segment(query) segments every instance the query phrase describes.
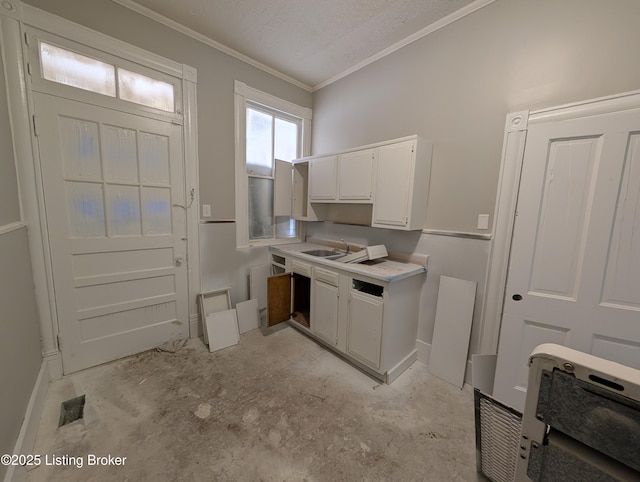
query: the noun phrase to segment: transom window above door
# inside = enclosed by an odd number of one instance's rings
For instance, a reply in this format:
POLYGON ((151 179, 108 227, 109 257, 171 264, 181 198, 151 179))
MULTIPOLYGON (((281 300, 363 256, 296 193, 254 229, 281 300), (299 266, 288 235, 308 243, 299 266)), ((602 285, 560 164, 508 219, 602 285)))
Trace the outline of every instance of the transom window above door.
POLYGON ((109 62, 47 42, 38 40, 38 48, 40 63, 41 75, 44 80, 94 93, 171 113, 176 112, 176 87, 173 83, 123 67, 114 62, 109 62))
POLYGON ((104 45, 91 46, 36 29, 29 28, 25 36, 29 51, 28 70, 33 90, 66 98, 76 98, 81 101, 132 113, 147 112, 152 117, 169 119, 181 124, 183 111, 182 80, 185 76, 184 68, 166 70, 151 53, 147 63, 143 57, 139 63, 108 53, 104 49, 104 45))

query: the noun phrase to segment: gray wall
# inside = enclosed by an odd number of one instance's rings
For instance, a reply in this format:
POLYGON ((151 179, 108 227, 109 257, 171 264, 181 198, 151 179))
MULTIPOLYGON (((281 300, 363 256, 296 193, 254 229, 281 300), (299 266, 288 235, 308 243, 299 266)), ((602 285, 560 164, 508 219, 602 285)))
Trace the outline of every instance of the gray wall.
MULTIPOLYGON (((36 307, 27 233, 27 228, 24 226, 0 235, 0 431, 0 454, 12 453, 25 415, 27 405, 33 389, 42 362, 39 325, 36 307)), ((4 225, 20 221, 15 164, 13 153, 2 62, 0 62, 0 228, 4 225)), ((0 465, 0 479, 4 478, 6 467, 0 465)))
MULTIPOLYGON (((33 280, 32 276, 26 226, 6 234, 0 234, 0 324, 0 406, 2 410, 0 414, 0 454, 12 453, 25 415, 27 405, 36 381, 42 361, 39 326, 35 302, 33 280)), ((0 479, 3 478, 6 467, 0 466, 0 479)))
POLYGON ((640 3, 636 0, 497 0, 491 4, 314 93, 313 153, 332 151, 417 133, 435 143, 426 228, 477 233, 477 214, 493 214, 500 161, 505 117, 508 112, 563 104, 640 88, 640 65, 636 49, 640 42, 640 3))

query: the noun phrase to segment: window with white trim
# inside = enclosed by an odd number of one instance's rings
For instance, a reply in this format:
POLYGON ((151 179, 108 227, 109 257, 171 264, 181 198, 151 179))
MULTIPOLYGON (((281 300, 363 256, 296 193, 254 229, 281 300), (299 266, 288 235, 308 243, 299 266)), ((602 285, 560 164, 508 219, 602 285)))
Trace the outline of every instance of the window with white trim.
POLYGON ((298 239, 298 223, 291 217, 292 161, 308 153, 307 141, 311 114, 310 109, 304 108, 248 87, 236 81, 236 209, 237 243, 238 247, 269 245, 298 239))

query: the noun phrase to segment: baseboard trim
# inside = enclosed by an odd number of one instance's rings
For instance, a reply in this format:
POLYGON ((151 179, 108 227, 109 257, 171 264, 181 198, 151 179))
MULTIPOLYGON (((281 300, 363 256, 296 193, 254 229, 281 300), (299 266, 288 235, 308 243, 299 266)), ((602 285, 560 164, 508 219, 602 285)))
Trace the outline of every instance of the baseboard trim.
POLYGON ((428 366, 430 357, 431 348, 431 344, 430 344, 416 338, 417 361, 421 362, 428 366))
POLYGON ((414 350, 402 360, 394 367, 387 371, 386 379, 386 383, 390 384, 397 378, 414 363, 417 359, 417 350, 414 350))
POLYGON ((63 375, 63 367, 61 355, 60 351, 56 350, 49 353, 45 353, 43 357, 43 362, 46 364, 48 373, 48 381, 52 381, 61 379, 63 375))
POLYGON ((189 330, 190 338, 197 338, 203 334, 200 323, 200 318, 198 313, 190 314, 189 320, 190 328, 189 330))
MULTIPOLYGON (((429 364, 430 354, 432 345, 416 338, 417 361, 421 362, 428 366, 429 364)), ((468 359, 464 380, 464 384, 472 386, 472 361, 468 359)))
MULTIPOLYGON (((12 454, 32 454, 41 418, 44 409, 49 383, 49 366, 48 362, 43 360, 42 364, 27 406, 24 419, 12 454)), ((4 478, 4 482, 22 482, 26 480, 27 472, 25 467, 17 466, 9 466, 4 478)))

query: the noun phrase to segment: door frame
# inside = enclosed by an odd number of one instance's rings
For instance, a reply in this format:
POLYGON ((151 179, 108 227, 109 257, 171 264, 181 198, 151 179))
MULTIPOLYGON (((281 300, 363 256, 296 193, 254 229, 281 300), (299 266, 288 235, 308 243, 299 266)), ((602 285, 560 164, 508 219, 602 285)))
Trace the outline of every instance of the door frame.
POLYGON ((493 355, 497 353, 502 317, 516 212, 527 133, 529 125, 573 119, 640 108, 640 90, 637 90, 599 98, 532 111, 521 111, 509 113, 506 118, 500 173, 493 221, 493 233, 485 282, 485 291, 480 331, 480 353, 493 355))
POLYGON ((199 319, 197 301, 201 283, 200 271, 197 118, 196 102, 197 72, 195 68, 181 64, 79 25, 16 0, 5 0, 0 11, 0 37, 2 41, 11 125, 17 162, 21 208, 29 233, 29 245, 41 333, 43 361, 47 363, 50 380, 62 378, 62 361, 58 341, 58 324, 46 219, 44 213, 43 187, 37 138, 33 134, 33 99, 28 70, 28 46, 25 42, 25 26, 33 27, 104 51, 124 59, 178 78, 182 82, 183 123, 184 186, 185 198, 183 202, 187 208, 187 249, 189 332, 191 337, 197 336, 199 319))

